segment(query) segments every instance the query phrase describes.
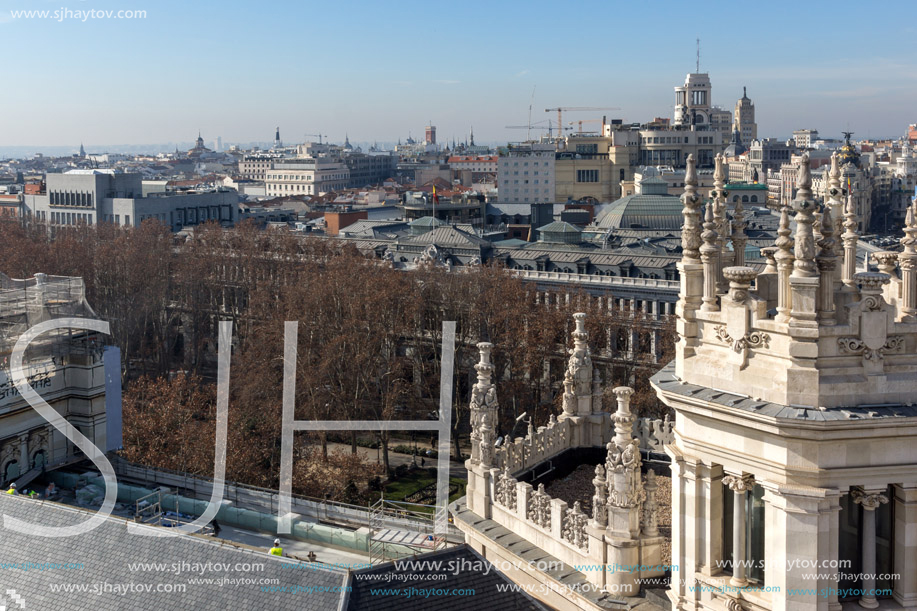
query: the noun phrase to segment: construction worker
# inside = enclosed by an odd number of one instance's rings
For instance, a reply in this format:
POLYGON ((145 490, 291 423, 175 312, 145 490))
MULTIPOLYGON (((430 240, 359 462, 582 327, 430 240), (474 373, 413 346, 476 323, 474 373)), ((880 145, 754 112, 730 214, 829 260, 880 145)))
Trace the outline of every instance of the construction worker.
POLYGON ((15 482, 10 484, 10 488, 8 489, 6 493, 10 495, 14 495, 17 494, 16 486, 15 482))
POLYGON ((279 538, 274 540, 274 546, 270 549, 269 553, 270 555, 281 556, 283 555, 283 550, 279 538))

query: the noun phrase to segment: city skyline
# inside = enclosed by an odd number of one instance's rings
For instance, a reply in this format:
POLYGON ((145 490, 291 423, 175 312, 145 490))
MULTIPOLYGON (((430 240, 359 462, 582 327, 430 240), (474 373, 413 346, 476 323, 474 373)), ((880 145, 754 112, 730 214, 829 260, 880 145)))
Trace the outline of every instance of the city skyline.
POLYGON ((640 6, 587 3, 576 6, 577 15, 605 16, 607 29, 579 16, 566 25, 550 3, 505 6, 465 3, 461 15, 419 3, 401 3, 395 8, 356 2, 346 6, 301 6, 283 1, 255 9, 240 2, 222 3, 217 14, 208 6, 167 1, 148 6, 89 0, 74 9, 143 9, 144 19, 64 20, 12 17, 11 10, 57 10, 64 7, 16 0, 4 4, 0 27, 11 48, 26 48, 42 93, 8 97, 7 116, 17 118, 4 129, 4 147, 38 147, 189 142, 200 130, 208 144, 220 136, 224 142, 267 142, 278 124, 285 142, 302 142, 317 132, 341 142, 348 133, 358 142, 394 142, 410 134, 419 139, 427 120, 437 125, 441 141, 464 140, 473 125, 477 141, 492 143, 525 139, 525 130, 504 129, 531 121, 542 128, 555 118, 544 109, 559 106, 616 106, 622 110, 565 114, 563 122, 608 117, 636 123, 673 115, 674 90, 696 66, 696 38, 701 40, 700 71, 710 73, 713 103, 730 111, 746 86, 755 103, 761 136, 787 138, 794 129, 811 128, 830 138, 849 128, 860 138, 900 137, 914 118, 909 102, 917 93, 914 29, 907 19, 888 20, 888 15, 907 15, 910 5, 892 2, 871 13, 857 12, 854 30, 853 4, 834 4, 830 13, 815 7, 785 4, 786 10, 741 13, 726 3, 715 3, 701 16, 684 15, 684 6, 662 2, 653 15, 640 6), (785 27, 787 18, 796 21, 804 30, 785 27), (75 52, 79 62, 63 61, 75 52))

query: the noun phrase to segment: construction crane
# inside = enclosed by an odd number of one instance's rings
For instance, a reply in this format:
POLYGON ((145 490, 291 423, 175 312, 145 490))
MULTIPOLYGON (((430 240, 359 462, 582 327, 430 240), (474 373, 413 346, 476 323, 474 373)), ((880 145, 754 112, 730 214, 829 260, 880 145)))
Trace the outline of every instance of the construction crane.
POLYGON ((316 137, 319 139, 318 143, 322 145, 322 139, 323 137, 327 138, 327 135, 317 134, 304 134, 304 136, 309 137, 316 137))
POLYGON ((617 110, 621 109, 617 107, 559 107, 555 108, 549 108, 545 109, 545 112, 550 112, 557 111, 557 126, 563 126, 562 117, 562 112, 567 111, 567 112, 590 111, 617 110))
MULTIPOLYGON (((505 126, 506 129, 525 129, 529 130, 536 129, 544 129, 543 123, 546 121, 539 121, 541 122, 531 123, 527 125, 523 125, 505 126)), ((551 133, 553 128, 553 124, 552 121, 548 120, 547 123, 548 136, 551 137, 551 133)), ((573 128, 565 127, 564 130, 570 130, 573 128)), ((527 131, 527 139, 530 139, 530 135, 527 131)))
POLYGON ((571 126, 578 125, 578 130, 577 128, 578 133, 583 133, 582 127, 584 123, 601 123, 603 128, 600 133, 604 134, 604 126, 606 123, 606 117, 604 116, 600 119, 589 119, 570 122, 567 124, 571 126))

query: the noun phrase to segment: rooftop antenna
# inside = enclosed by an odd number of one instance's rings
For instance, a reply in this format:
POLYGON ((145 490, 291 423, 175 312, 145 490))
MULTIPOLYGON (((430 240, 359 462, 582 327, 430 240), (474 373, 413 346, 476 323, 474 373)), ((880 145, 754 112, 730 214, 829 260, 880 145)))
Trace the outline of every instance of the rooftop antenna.
POLYGON ((697 44, 696 61, 696 73, 700 73, 700 68, 699 70, 700 62, 700 40, 698 37, 696 40, 697 44))

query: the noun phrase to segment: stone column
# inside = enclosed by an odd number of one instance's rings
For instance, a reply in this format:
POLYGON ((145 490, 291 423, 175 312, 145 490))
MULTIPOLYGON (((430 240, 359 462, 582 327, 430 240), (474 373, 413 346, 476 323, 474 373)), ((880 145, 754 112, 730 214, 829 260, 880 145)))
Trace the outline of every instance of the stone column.
POLYGON ((24 475, 31 467, 30 465, 27 441, 28 435, 26 434, 19 435, 20 453, 19 461, 20 471, 20 475, 24 475))
MULTIPOLYGON (((837 588, 836 580, 815 581, 802 577, 810 572, 791 568, 803 562, 816 567, 821 562, 837 562, 838 508, 839 490, 799 486, 785 487, 767 482, 759 482, 765 488, 765 583, 774 589, 772 600, 772 611, 786 611, 790 609, 813 609, 819 611, 834 611, 838 609, 836 598, 820 597, 822 587, 837 588), (797 590, 791 598, 788 594, 790 590, 797 590)), ((822 571, 829 574, 836 571, 832 569, 815 569, 811 573, 822 571)))
POLYGON ((747 585, 745 560, 746 556, 746 492, 754 486, 754 479, 752 475, 746 474, 730 475, 723 478, 723 483, 734 493, 733 512, 733 575, 729 583, 735 587, 743 587, 747 585))
POLYGON ((898 603, 904 607, 917 607, 917 485, 895 485, 894 512, 895 519, 894 530, 894 563, 895 571, 900 577, 894 581, 893 596, 898 603))
POLYGON ((724 554, 723 541, 723 485, 724 473, 722 465, 714 464, 709 466, 701 464, 695 470, 698 486, 701 491, 700 504, 702 513, 705 519, 699 523, 699 543, 701 544, 698 570, 705 575, 712 576, 722 571, 724 554))
POLYGON ((696 608, 702 596, 699 588, 695 587, 695 569, 703 562, 702 555, 703 526, 706 522, 703 505, 704 491, 697 472, 702 466, 696 457, 683 454, 676 444, 666 446, 666 453, 671 457, 672 493, 671 571, 670 589, 668 595, 672 602, 672 609, 687 609, 696 608))
POLYGON ((888 498, 883 493, 886 489, 868 490, 861 488, 855 488, 850 492, 855 503, 863 507, 863 518, 860 525, 861 545, 861 571, 864 576, 861 587, 864 593, 859 602, 860 606, 869 609, 876 609, 879 605, 874 593, 876 585, 876 516, 875 511, 880 505, 888 502, 888 498))

